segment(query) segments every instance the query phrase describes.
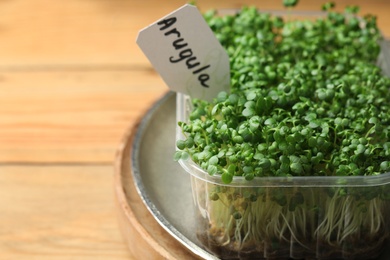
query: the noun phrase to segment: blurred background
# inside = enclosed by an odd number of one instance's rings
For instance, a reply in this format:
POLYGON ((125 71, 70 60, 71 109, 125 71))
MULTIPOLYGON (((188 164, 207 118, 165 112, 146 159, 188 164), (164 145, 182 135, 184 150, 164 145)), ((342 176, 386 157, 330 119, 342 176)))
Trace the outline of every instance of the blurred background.
MULTIPOLYGON (((154 102, 169 90, 154 70, 135 42, 139 30, 188 2, 181 0, 166 1, 102 0, 70 0, 64 1, 42 0, 0 0, 0 259, 131 259, 117 227, 113 191, 113 165, 116 153, 125 132, 135 126, 144 113, 154 102)), ((336 0, 336 9, 341 10, 348 5, 358 5, 362 8, 360 14, 375 14, 378 18, 378 24, 384 35, 390 39, 390 0, 336 0)), ((263 10, 283 10, 282 0, 199 0, 195 2, 202 12, 209 9, 239 8, 245 5, 254 5, 263 10)), ((301 0, 296 9, 318 11, 326 1, 301 0)))

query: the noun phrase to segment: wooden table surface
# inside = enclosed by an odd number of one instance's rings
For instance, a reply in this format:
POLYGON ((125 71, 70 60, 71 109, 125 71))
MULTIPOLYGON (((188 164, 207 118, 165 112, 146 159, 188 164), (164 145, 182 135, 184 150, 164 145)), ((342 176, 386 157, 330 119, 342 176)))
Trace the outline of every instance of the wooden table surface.
MULTIPOLYGON (((0 0, 0 259, 132 259, 117 224, 113 183, 115 153, 126 130, 135 124, 147 109, 168 90, 161 78, 156 74, 148 61, 135 43, 136 36, 139 30, 181 6, 188 1, 82 0, 55 1, 51 0, 0 0)), ((350 4, 360 4, 362 14, 372 13, 378 16, 378 23, 385 36, 390 37, 390 0, 341 0, 336 2, 339 10, 350 4)), ((263 9, 281 9, 282 1, 234 0, 198 0, 197 5, 202 12, 210 8, 237 8, 243 5, 255 5, 263 9)), ((318 11, 321 1, 302 0, 297 9, 318 11)))

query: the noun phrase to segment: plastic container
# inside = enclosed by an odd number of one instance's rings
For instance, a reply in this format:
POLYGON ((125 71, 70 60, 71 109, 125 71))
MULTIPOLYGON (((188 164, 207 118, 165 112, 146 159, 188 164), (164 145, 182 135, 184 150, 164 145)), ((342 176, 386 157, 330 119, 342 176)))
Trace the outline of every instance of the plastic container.
MULTIPOLYGON (((233 182, 228 185, 222 183, 220 176, 211 176, 190 160, 179 160, 180 164, 191 176, 191 183, 196 212, 197 237, 207 250, 224 259, 327 259, 370 259, 379 255, 389 236, 390 229, 390 173, 374 176, 338 177, 278 177, 256 178, 250 182, 241 177, 234 177, 233 182)), ((177 100, 177 121, 185 121, 186 112, 190 109, 189 97, 178 93, 177 100)), ((179 129, 176 138, 182 139, 179 129)))
MULTIPOLYGON (((223 259, 367 259, 373 259, 380 255, 389 238, 390 230, 390 173, 374 176, 334 177, 265 177, 247 181, 242 177, 235 177, 229 185, 222 183, 220 176, 211 176, 190 160, 179 160, 180 165, 191 175, 191 182, 196 214, 197 237, 206 250, 223 259)), ((191 102, 188 96, 177 94, 177 121, 187 121, 187 116, 191 108, 191 102)), ((390 75, 390 56, 388 43, 383 43, 378 63, 383 69, 385 74, 390 75)), ((183 139, 179 126, 177 132, 177 139, 183 139)))

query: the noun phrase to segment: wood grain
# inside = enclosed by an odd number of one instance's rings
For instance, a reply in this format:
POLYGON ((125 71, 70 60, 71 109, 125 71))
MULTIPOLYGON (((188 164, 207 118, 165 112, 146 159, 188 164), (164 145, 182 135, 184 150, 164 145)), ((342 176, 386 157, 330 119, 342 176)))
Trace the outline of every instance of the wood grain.
POLYGON ((10 72, 0 73, 0 162, 88 162, 109 163, 113 161, 115 151, 128 125, 135 121, 155 100, 168 90, 160 78, 152 71, 147 70, 135 71, 63 71, 10 72))
POLYGON ((114 205, 113 180, 113 167, 109 166, 43 166, 0 166, 0 259, 12 260, 35 259, 39 260, 110 259, 129 259, 129 254, 119 231, 114 205))

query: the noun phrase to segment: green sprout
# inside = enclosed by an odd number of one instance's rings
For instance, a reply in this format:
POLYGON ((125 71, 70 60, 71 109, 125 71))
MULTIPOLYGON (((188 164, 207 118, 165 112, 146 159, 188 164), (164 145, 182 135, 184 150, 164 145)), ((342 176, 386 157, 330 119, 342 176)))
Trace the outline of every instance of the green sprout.
MULTIPOLYGON (((266 176, 304 176, 375 175, 389 171, 390 167, 380 163, 390 160, 388 147, 390 127, 390 79, 382 74, 381 69, 375 65, 380 49, 378 41, 381 37, 371 16, 365 19, 367 25, 355 27, 355 21, 348 15, 358 11, 358 7, 347 7, 345 13, 328 12, 327 16, 313 21, 291 20, 283 22, 282 18, 258 12, 255 8, 245 7, 238 14, 230 16, 207 15, 206 19, 229 54, 231 66, 231 93, 221 92, 212 103, 200 100, 193 100, 193 109, 189 116, 190 121, 179 123, 187 140, 179 140, 177 146, 179 150, 175 155, 176 160, 190 157, 205 170, 212 169, 211 175, 220 175, 225 183, 232 181, 232 176, 247 176, 249 169, 253 169, 247 179, 266 176), (295 157, 294 162, 280 162, 280 156, 295 157), (217 155, 220 163, 210 165, 209 158, 217 155), (236 168, 234 175, 226 170, 233 164, 236 168), (272 160, 275 164, 263 166, 264 159, 272 160), (321 158, 315 156, 321 153, 321 158)), ((333 3, 327 3, 326 10, 333 8, 333 3)))
MULTIPOLYGON (((326 11, 325 17, 312 20, 294 20, 259 12, 255 7, 244 7, 237 14, 220 16, 214 11, 207 12, 204 17, 230 57, 231 73, 231 93, 222 92, 211 102, 193 99, 188 121, 178 123, 185 138, 176 142, 178 149, 174 156, 175 160, 185 160, 189 158, 211 175, 220 177, 225 186, 209 184, 201 192, 209 211, 205 225, 210 228, 199 238, 207 245, 218 245, 231 255, 242 250, 252 256, 265 255, 274 259, 290 257, 285 251, 293 247, 299 248, 296 258, 332 258, 366 256, 379 253, 384 240, 389 236, 386 222, 389 216, 385 214, 390 202, 389 184, 379 188, 342 186, 346 177, 379 175, 390 171, 390 78, 386 77, 376 63, 380 50, 378 42, 381 38, 374 16, 369 15, 356 19, 359 7, 347 7, 343 13, 333 11, 334 3, 330 2, 321 7, 326 11), (262 187, 244 188, 229 186, 238 175, 248 182, 264 177, 319 176, 339 176, 340 186, 330 187, 262 187), (318 252, 318 246, 325 249, 318 252)), ((288 0, 282 2, 287 7, 294 7, 298 1, 288 0)))

